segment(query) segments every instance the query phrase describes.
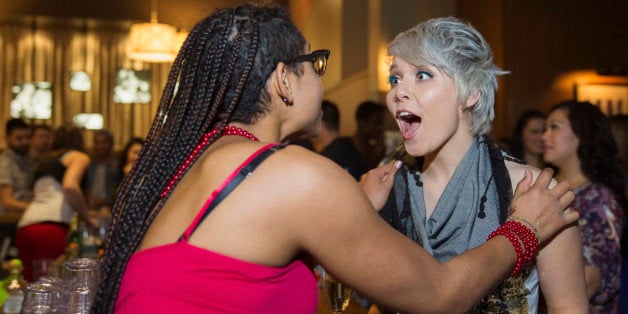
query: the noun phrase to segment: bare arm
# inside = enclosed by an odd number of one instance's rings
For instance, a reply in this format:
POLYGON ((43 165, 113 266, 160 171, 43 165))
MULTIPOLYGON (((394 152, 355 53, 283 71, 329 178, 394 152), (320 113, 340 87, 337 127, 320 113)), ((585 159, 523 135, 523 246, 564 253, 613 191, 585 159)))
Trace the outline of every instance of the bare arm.
POLYGON ((21 212, 25 211, 29 203, 14 198, 13 193, 13 187, 9 185, 0 185, 0 202, 2 202, 3 207, 8 211, 16 211, 21 212))
MULTIPOLYGON (((509 241, 500 236, 443 264, 438 262, 422 248, 387 225, 372 208, 369 200, 355 184, 350 184, 350 176, 332 172, 322 171, 323 167, 316 167, 313 172, 301 175, 308 178, 306 188, 299 192, 291 185, 290 194, 304 199, 296 222, 293 218, 291 233, 298 235, 299 245, 317 258, 325 268, 341 280, 375 301, 388 307, 402 312, 433 311, 459 311, 468 309, 487 293, 512 270, 516 257, 515 253, 509 241)), ((532 177, 528 173, 514 201, 518 214, 535 223, 544 235, 549 235, 577 219, 577 212, 563 213, 563 209, 573 200, 573 194, 565 184, 547 189, 553 173, 547 171, 529 188, 532 177)))
MULTIPOLYGON (((307 252, 338 278, 378 303, 404 313, 421 312, 460 312, 468 309, 491 290, 512 270, 517 256, 509 240, 500 236, 443 264, 439 263, 421 247, 388 225, 373 208, 370 201, 352 177, 330 160, 302 148, 289 146, 276 153, 266 161, 227 198, 216 207, 191 238, 190 243, 233 257, 265 265, 280 266, 290 264, 300 253, 307 252)), ((184 212, 180 208, 200 208, 208 196, 202 193, 203 185, 217 186, 243 158, 250 155, 243 148, 248 144, 236 144, 217 152, 205 164, 201 158, 197 169, 192 169, 179 185, 145 237, 142 248, 173 242, 196 215, 196 211, 184 212), (167 206, 176 203, 177 211, 167 206)), ((572 201, 573 195, 566 184, 547 189, 553 173, 545 171, 533 185, 531 172, 526 174, 526 179, 519 185, 514 202, 519 215, 536 224, 544 235, 549 236, 578 218, 577 212, 563 213, 564 207, 572 201)), ((391 186, 392 176, 378 178, 380 186, 391 186)))
MULTIPOLYGON (((573 223, 553 237, 549 238, 542 246, 537 257, 536 262, 541 289, 545 299, 549 313, 588 313, 588 299, 586 294, 583 269, 582 244, 578 223, 573 223)), ((530 166, 526 166, 510 162, 506 163, 513 181, 522 177, 526 169, 532 171, 534 176, 538 176, 540 170, 530 166)), ((557 185, 556 181, 552 180, 549 187, 557 185)))
POLYGON ((586 292, 583 260, 582 253, 582 245, 578 225, 574 223, 554 237, 542 247, 537 257, 537 267, 539 274, 540 284, 546 301, 547 307, 549 313, 588 313, 588 300, 586 292))
POLYGON ((89 215, 88 208, 89 208, 85 198, 85 194, 80 185, 86 170, 90 162, 89 156, 84 153, 77 151, 71 151, 64 156, 61 162, 66 166, 66 171, 63 177, 62 184, 66 192, 69 202, 73 209, 77 211, 82 218, 92 227, 96 226, 95 222, 89 215))

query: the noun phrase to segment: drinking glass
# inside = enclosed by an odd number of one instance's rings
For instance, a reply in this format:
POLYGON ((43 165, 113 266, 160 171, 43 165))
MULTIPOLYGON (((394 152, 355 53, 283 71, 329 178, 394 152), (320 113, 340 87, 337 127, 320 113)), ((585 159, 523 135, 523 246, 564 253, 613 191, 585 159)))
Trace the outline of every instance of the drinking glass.
POLYGON ((100 269, 100 260, 93 258, 78 258, 67 261, 65 268, 65 283, 69 286, 73 286, 78 285, 94 289, 96 289, 100 283, 101 276, 100 269))
POLYGON ((337 314, 342 314, 343 312, 348 306, 350 302, 352 294, 352 290, 346 285, 334 279, 332 275, 328 271, 325 274, 325 292, 331 305, 332 313, 337 314))
POLYGON ((56 286, 48 282, 35 282, 29 284, 26 289, 26 292, 22 306, 21 313, 59 313, 63 312, 61 309, 61 301, 59 287, 56 286))
POLYGON ((64 313, 73 314, 89 314, 91 306, 93 302, 95 295, 95 290, 86 286, 78 284, 74 284, 67 287, 66 294, 66 302, 64 310, 64 313))

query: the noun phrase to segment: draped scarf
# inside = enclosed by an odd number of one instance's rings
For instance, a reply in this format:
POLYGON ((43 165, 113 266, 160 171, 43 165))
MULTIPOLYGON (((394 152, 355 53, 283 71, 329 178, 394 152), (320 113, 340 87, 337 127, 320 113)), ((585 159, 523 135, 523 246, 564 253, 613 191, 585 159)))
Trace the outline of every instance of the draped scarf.
MULTIPOLYGON (((475 138, 472 144, 461 160, 436 205, 430 217, 426 217, 426 213, 421 176, 422 159, 416 159, 414 165, 406 162, 395 177, 394 190, 381 215, 395 228, 422 246, 440 262, 445 262, 452 258, 484 243, 490 233, 505 221, 512 194, 511 182, 503 160, 510 159, 496 142, 484 135, 475 138)), ((536 305, 538 298, 538 278, 535 267, 525 268, 521 275, 507 278, 495 292, 485 298, 474 307, 474 311, 497 313, 519 313, 536 312, 536 305)))

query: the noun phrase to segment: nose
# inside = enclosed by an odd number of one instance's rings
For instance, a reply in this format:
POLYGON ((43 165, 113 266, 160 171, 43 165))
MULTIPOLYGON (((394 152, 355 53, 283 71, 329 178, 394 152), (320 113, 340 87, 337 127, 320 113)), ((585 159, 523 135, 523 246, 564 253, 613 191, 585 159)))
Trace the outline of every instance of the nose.
POLYGON ((409 99, 409 94, 405 87, 400 83, 394 90, 393 98, 393 102, 396 103, 400 103, 405 101, 409 99))
POLYGON ((550 132, 549 128, 548 128, 544 130, 541 135, 541 140, 542 138, 543 143, 546 143, 549 137, 549 132, 550 132))

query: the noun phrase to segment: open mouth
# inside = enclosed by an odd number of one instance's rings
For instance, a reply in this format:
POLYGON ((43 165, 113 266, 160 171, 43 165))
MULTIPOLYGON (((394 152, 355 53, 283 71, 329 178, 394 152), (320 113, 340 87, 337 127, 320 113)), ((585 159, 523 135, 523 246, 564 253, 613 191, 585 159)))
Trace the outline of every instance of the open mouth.
POLYGON ((401 111, 397 113, 396 117, 399 122, 399 126, 403 137, 407 139, 413 136, 418 130, 420 126, 422 119, 418 116, 406 111, 401 111))

